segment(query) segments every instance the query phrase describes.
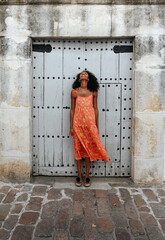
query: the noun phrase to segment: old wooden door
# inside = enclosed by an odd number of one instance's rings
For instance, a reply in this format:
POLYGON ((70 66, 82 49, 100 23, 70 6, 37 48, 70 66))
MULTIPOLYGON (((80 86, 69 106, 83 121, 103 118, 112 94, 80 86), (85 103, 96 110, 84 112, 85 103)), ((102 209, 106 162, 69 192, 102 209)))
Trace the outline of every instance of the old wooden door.
MULTIPOLYGON (((71 101, 70 96, 72 83, 75 80, 76 74, 84 70, 88 70, 94 73, 98 79, 100 86, 98 94, 99 124, 99 130, 100 138, 107 151, 111 162, 107 163, 103 160, 97 160, 91 163, 90 175, 95 176, 130 176, 131 166, 131 150, 132 118, 132 66, 133 46, 132 39, 38 39, 34 39, 33 42, 33 104, 33 121, 32 125, 33 133, 33 175, 76 176, 77 172, 76 162, 74 156, 73 139, 69 137, 70 123, 70 113, 71 101)), ((85 172, 85 160, 82 160, 82 164, 83 172, 85 172)))

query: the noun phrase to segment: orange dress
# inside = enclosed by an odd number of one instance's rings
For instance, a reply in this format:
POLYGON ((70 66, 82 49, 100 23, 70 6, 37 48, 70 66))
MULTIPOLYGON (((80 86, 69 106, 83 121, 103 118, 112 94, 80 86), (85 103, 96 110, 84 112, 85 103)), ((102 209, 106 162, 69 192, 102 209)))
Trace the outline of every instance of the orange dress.
POLYGON ((76 96, 76 103, 74 116, 73 123, 74 145, 75 160, 81 160, 82 158, 89 157, 90 161, 99 160, 105 160, 106 162, 110 162, 110 160, 104 147, 99 137, 99 133, 96 125, 95 118, 95 113, 93 105, 93 94, 90 95, 86 97, 77 96, 77 93, 74 89, 72 93, 76 96))

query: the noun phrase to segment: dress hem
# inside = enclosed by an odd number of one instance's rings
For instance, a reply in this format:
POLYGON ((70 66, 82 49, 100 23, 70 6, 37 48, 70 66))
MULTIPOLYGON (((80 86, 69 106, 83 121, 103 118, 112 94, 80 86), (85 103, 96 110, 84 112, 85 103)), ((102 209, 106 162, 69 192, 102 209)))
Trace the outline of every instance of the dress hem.
MULTIPOLYGON (((108 161, 104 159, 94 159, 92 160, 90 159, 91 162, 98 160, 102 160, 108 162, 110 162, 110 160, 108 161)), ((83 157, 80 159, 74 159, 77 161, 82 160, 82 158, 86 158, 84 157, 83 157)))

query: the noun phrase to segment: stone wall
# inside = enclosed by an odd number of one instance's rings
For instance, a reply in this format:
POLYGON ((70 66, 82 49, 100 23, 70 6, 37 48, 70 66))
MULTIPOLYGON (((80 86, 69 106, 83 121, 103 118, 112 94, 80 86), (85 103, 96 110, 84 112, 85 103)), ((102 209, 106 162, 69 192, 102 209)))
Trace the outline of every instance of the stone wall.
POLYGON ((134 56, 133 79, 133 112, 132 153, 132 169, 131 174, 132 178, 135 183, 154 184, 160 184, 163 182, 164 166, 164 140, 165 104, 165 6, 162 1, 128 1, 120 0, 115 2, 111 0, 103 1, 94 1, 90 0, 78 1, 60 1, 24 1, 4 1, 0 0, 0 76, 1 80, 0 109, 1 136, 0 143, 0 179, 6 181, 11 181, 15 180, 24 181, 29 181, 31 173, 32 151, 32 86, 32 74, 31 41, 31 37, 106 37, 134 37, 134 56))

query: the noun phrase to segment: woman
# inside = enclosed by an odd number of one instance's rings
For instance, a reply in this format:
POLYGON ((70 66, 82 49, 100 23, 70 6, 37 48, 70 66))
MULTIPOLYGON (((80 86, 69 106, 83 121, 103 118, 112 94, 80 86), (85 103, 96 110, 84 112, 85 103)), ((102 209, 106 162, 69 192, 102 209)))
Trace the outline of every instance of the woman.
POLYGON ((70 136, 74 138, 74 149, 75 157, 77 164, 78 172, 78 176, 76 179, 76 186, 82 186, 81 162, 81 158, 85 158, 86 162, 86 170, 85 181, 84 186, 88 187, 90 184, 89 172, 90 168, 90 162, 96 160, 100 159, 108 162, 110 161, 106 151, 100 140, 99 136, 98 125, 98 119, 97 96, 97 92, 99 88, 98 82, 96 78, 93 74, 88 71, 83 71, 77 75, 77 77, 72 86, 73 90, 71 92, 71 101, 70 124, 70 136))

